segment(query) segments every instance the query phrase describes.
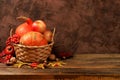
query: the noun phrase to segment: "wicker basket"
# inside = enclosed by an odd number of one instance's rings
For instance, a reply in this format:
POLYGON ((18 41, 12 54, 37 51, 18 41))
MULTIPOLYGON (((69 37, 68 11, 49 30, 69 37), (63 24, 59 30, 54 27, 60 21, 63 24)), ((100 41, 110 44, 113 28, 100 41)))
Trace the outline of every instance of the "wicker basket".
MULTIPOLYGON (((51 54, 52 49, 54 42, 52 37, 52 42, 50 44, 42 46, 27 46, 19 44, 14 44, 14 48, 16 56, 17 59, 23 62, 41 62, 46 61, 50 54, 51 54)), ((54 27, 53 36, 54 38, 55 29, 54 27)))

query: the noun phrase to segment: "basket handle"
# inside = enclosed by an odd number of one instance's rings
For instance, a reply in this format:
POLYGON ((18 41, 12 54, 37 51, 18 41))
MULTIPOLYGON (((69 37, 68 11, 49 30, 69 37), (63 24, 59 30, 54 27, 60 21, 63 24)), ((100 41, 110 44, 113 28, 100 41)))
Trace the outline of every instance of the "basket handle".
POLYGON ((56 29, 54 27, 52 39, 51 41, 53 42, 54 40, 55 33, 56 29))

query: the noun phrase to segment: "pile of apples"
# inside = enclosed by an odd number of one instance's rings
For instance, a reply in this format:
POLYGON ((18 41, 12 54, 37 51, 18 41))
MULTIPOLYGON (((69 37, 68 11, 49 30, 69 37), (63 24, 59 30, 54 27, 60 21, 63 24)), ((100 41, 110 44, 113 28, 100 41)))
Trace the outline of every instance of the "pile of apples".
POLYGON ((45 22, 41 20, 37 20, 33 22, 30 18, 27 18, 22 16, 17 18, 20 19, 25 20, 25 22, 21 24, 16 28, 15 33, 16 34, 19 36, 20 36, 20 40, 19 43, 23 45, 30 46, 41 46, 46 45, 52 41, 52 32, 51 31, 47 29, 46 24, 45 22))
POLYGON ((8 37, 8 39, 6 41, 6 46, 4 50, 0 53, 0 62, 8 64, 12 62, 12 63, 16 61, 15 58, 15 53, 14 49, 13 44, 21 44, 27 46, 43 46, 48 44, 52 42, 53 33, 48 29, 47 30, 46 24, 45 22, 41 20, 37 20, 33 22, 31 19, 23 16, 21 16, 16 19, 18 19, 24 21, 24 23, 20 24, 16 29, 14 34, 12 36, 8 37))
MULTIPOLYGON (((18 17, 17 19, 24 21, 23 23, 18 26, 17 27, 14 34, 12 36, 8 37, 8 39, 6 41, 6 46, 2 52, 0 54, 0 62, 2 63, 9 64, 13 64, 17 61, 15 57, 15 53, 14 49, 13 44, 19 44, 27 46, 43 46, 48 44, 52 42, 53 34, 51 31, 52 30, 47 29, 47 27, 46 23, 42 20, 40 20, 32 21, 32 19, 22 16, 18 17)), ((52 53, 49 57, 48 59, 51 60, 57 60, 57 56, 59 58, 66 58, 72 56, 72 53, 70 52, 60 52, 62 53, 57 53, 57 55, 56 55, 52 53)))

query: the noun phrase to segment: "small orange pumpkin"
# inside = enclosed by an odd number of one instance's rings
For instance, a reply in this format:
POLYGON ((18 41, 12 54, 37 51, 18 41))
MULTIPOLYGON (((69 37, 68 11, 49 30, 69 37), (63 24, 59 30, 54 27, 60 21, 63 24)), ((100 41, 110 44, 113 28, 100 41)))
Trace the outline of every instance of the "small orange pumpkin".
POLYGON ((43 39, 43 35, 41 33, 33 31, 32 31, 30 32, 29 32, 23 35, 20 39, 20 44, 22 44, 28 46, 41 46, 41 42, 43 39))

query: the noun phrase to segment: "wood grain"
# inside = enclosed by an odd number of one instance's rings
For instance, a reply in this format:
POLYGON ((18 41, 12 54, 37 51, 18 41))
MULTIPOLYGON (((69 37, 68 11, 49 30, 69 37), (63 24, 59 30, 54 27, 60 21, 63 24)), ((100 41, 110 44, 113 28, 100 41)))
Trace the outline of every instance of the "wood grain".
POLYGON ((96 80, 100 80, 103 78, 99 79, 101 75, 104 79, 109 79, 110 77, 114 79, 115 78, 119 77, 120 79, 119 75, 120 77, 120 54, 78 54, 73 57, 69 59, 63 60, 66 64, 65 66, 64 64, 64 67, 55 68, 51 69, 37 69, 37 70, 26 68, 15 68, 11 66, 7 66, 3 64, 0 64, 0 77, 6 76, 7 77, 12 79, 11 75, 12 76, 14 76, 16 78, 27 78, 29 75, 29 78, 33 78, 36 79, 41 76, 43 76, 40 78, 44 78, 46 76, 53 78, 71 78, 72 75, 74 79, 75 78, 80 78, 78 77, 82 78, 86 76, 86 78, 85 79, 93 77, 93 79, 95 78, 96 80))

